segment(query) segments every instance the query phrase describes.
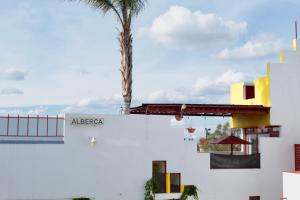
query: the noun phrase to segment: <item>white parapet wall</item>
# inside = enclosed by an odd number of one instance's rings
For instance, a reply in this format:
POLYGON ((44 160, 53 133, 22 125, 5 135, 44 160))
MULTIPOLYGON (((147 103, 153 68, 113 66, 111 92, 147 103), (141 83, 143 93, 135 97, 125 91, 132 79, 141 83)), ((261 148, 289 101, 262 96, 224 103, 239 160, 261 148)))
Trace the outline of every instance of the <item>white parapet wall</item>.
POLYGON ((64 143, 58 144, 0 144, 0 199, 59 199, 77 197, 89 197, 101 200, 141 200, 144 196, 144 184, 152 177, 152 160, 167 160, 167 172, 181 173, 181 183, 187 185, 196 185, 199 189, 200 200, 248 200, 250 196, 261 196, 261 200, 278 199, 282 196, 282 187, 281 172, 289 169, 293 164, 292 159, 285 154, 292 154, 294 150, 288 148, 293 143, 285 140, 282 144, 283 138, 265 138, 260 147, 262 155, 261 169, 234 169, 210 170, 210 153, 197 153, 196 142, 187 142, 183 140, 183 129, 170 127, 170 117, 162 116, 142 116, 132 115, 128 116, 114 115, 73 115, 66 114, 65 123, 64 143), (91 119, 103 119, 103 123, 91 123, 91 119), (85 119, 88 121, 81 123, 72 123, 76 119, 85 119), (281 162, 279 158, 285 158, 281 162))
POLYGON ((299 188, 300 184, 300 172, 284 172, 283 175, 283 199, 288 200, 299 200, 300 198, 300 192, 299 188))

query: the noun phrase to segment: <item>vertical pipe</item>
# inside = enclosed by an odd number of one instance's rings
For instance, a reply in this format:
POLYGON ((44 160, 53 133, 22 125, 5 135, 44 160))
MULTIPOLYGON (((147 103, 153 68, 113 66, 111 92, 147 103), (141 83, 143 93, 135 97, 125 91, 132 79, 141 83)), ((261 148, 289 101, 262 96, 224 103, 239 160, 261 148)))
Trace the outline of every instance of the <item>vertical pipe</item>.
POLYGON ((296 40, 298 35, 297 32, 297 28, 298 30, 297 25, 297 21, 295 21, 295 38, 296 40))
POLYGON ((58 116, 57 114, 56 121, 56 136, 58 136, 58 116))
POLYGON ((256 150, 258 154, 259 152, 259 143, 258 139, 259 141, 259 136, 257 132, 256 137, 256 143, 257 149, 256 150))
POLYGON ((37 128, 36 126, 37 130, 37 136, 39 136, 39 131, 38 133, 39 125, 39 115, 37 115, 37 126, 36 124, 37 128))
POLYGON ((29 115, 28 113, 27 120, 27 136, 29 136, 29 115))
POLYGON ((17 136, 19 136, 19 116, 18 114, 17 121, 17 136))
POLYGON ((48 116, 47 114, 47 118, 46 129, 46 135, 48 138, 48 116))
POLYGON ((10 117, 8 113, 7 120, 7 136, 9 136, 9 121, 10 117))

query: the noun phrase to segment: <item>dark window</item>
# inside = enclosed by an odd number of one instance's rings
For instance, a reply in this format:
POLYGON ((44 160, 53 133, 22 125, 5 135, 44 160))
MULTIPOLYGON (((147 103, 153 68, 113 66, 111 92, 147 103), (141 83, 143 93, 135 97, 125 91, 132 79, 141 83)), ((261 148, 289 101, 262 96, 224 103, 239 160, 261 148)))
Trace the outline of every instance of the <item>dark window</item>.
POLYGON ((260 200, 260 196, 251 196, 250 195, 249 200, 260 200))
POLYGON ((180 173, 171 173, 170 175, 171 191, 169 192, 174 193, 180 193, 180 191, 181 177, 180 173))
POLYGON ((295 144, 295 170, 298 171, 300 170, 300 144, 295 144))
POLYGON ((153 161, 152 166, 152 174, 154 179, 156 180, 158 188, 157 193, 166 193, 166 161, 153 161))
POLYGON ((245 96, 244 94, 245 99, 250 99, 255 98, 255 89, 254 85, 246 85, 244 86, 244 90, 245 96))

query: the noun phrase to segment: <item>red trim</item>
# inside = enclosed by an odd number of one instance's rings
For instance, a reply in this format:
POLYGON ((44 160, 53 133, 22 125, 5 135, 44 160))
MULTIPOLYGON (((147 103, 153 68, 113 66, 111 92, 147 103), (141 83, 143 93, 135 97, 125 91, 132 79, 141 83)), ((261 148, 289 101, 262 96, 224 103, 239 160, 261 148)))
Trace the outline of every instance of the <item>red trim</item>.
POLYGON ((130 109, 130 114, 158 115, 167 115, 198 116, 214 116, 229 117, 235 114, 256 114, 254 115, 260 114, 264 115, 269 113, 271 107, 266 107, 259 105, 232 105, 210 104, 186 104, 186 108, 182 111, 182 104, 142 104, 142 106, 136 107, 130 109))

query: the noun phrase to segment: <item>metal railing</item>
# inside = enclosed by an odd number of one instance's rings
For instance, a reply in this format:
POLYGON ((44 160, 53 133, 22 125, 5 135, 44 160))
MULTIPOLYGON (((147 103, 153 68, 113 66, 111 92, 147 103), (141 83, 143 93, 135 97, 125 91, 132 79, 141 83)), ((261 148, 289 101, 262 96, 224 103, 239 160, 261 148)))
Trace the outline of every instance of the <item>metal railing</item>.
POLYGON ((62 137, 64 136, 63 132, 64 128, 64 118, 59 116, 53 117, 45 116, 47 117, 37 116, 12 116, 8 115, 6 116, 0 116, 0 137, 5 137, 3 136, 10 137, 62 137))

